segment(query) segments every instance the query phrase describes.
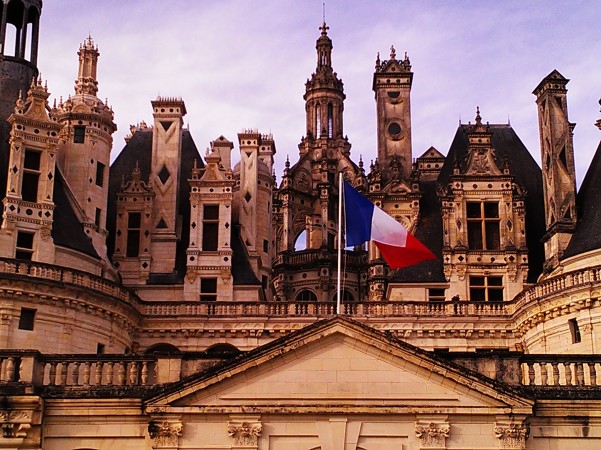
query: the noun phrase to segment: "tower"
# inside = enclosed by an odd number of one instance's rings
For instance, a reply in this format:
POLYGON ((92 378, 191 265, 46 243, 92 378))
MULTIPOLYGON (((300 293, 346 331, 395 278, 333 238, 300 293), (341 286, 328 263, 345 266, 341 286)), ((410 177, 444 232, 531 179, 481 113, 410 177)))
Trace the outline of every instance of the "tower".
POLYGON ((389 166, 389 160, 394 157, 398 158, 400 167, 400 175, 403 180, 409 180, 412 168, 411 120, 410 103, 410 95, 413 77, 410 61, 406 54, 402 61, 397 60, 395 48, 391 47, 390 59, 386 61, 380 61, 378 53, 373 81, 377 111, 377 128, 378 160, 381 167, 385 168, 389 166))
POLYGON ((317 64, 316 71, 306 83, 306 92, 304 96, 306 103, 306 121, 307 139, 333 139, 343 137, 343 102, 345 98, 342 81, 338 79, 337 74, 333 71, 331 62, 332 42, 327 33, 328 28, 325 21, 320 28, 321 34, 316 43, 317 57, 317 64))
MULTIPOLYGON (((42 7, 42 0, 9 0, 0 2, 0 125, 0 171, 4 172, 8 169, 9 155, 10 151, 8 143, 11 125, 6 121, 12 113, 20 91, 24 97, 33 79, 38 77, 37 58, 39 31, 39 23, 42 7), (14 34, 6 33, 9 26, 14 27, 14 34), (31 36, 28 36, 28 27, 31 31, 31 36), (27 47, 31 48, 29 54, 26 51, 27 47)), ((0 192, 4 193, 6 189, 6 181, 5 177, 0 177, 0 192)))
POLYGON ((113 121, 114 115, 112 109, 97 97, 98 82, 96 77, 99 51, 90 36, 80 45, 78 53, 79 59, 78 77, 75 83, 75 95, 71 96, 65 101, 61 101, 52 112, 53 117, 63 126, 57 162, 70 188, 84 213, 83 223, 86 234, 90 237, 99 255, 106 259, 106 221, 110 156, 113 141, 111 136, 118 128, 113 121))
POLYGON ((178 195, 180 183, 180 165, 182 145, 182 135, 183 117, 186 113, 185 103, 180 99, 159 97, 152 102, 154 121, 152 144, 152 156, 150 180, 153 184, 156 196, 153 209, 153 217, 154 223, 151 233, 151 252, 153 256, 152 273, 172 273, 175 267, 176 248, 178 237, 177 233, 179 217, 178 212, 178 195))
POLYGON ((568 244, 575 229, 577 220, 576 209, 576 190, 573 143, 573 130, 576 125, 568 121, 567 95, 566 85, 570 81, 563 77, 556 69, 540 82, 533 92, 538 106, 539 127, 545 208, 546 234, 544 238, 545 256, 545 267, 549 270, 556 266, 568 244))

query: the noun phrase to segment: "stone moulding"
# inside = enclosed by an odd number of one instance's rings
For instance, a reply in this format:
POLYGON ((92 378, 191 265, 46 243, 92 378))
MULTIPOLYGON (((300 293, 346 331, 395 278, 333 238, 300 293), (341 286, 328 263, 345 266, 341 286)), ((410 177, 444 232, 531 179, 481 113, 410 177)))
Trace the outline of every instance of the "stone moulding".
POLYGON ((447 447, 445 441, 449 436, 450 430, 450 425, 447 423, 436 423, 432 422, 428 423, 423 423, 419 422, 415 424, 415 432, 416 436, 420 441, 420 448, 439 448, 443 449, 447 447))

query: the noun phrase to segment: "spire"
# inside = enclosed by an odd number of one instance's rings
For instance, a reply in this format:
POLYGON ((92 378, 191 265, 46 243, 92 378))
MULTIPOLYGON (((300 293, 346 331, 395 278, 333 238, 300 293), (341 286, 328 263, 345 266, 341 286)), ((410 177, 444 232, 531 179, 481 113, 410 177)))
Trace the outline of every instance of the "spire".
POLYGON ((96 78, 97 74, 97 64, 99 53, 98 48, 94 43, 92 37, 88 36, 80 46, 78 53, 79 59, 79 65, 78 78, 76 81, 75 90, 77 94, 87 94, 96 95, 98 88, 98 83, 96 78))
POLYGON ((333 47, 332 42, 327 33, 329 29, 325 21, 320 28, 321 34, 316 43, 317 57, 317 69, 318 71, 323 68, 327 68, 331 69, 331 52, 333 47))
MULTIPOLYGON (((600 119, 596 121, 596 125, 601 131, 601 119, 600 119)), ((600 98, 599 103, 601 106, 601 100, 600 98)))

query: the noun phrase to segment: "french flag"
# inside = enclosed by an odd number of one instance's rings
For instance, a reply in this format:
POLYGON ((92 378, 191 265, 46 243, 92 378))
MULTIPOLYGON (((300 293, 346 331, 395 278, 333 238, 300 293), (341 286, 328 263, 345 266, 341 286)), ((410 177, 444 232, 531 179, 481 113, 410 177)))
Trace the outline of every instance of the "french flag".
POLYGON ((410 266, 425 260, 436 260, 435 255, 426 247, 406 230, 405 227, 358 192, 346 182, 344 182, 344 201, 346 221, 346 246, 353 246, 360 245, 367 241, 372 240, 380 251, 382 256, 391 268, 400 268, 410 266))

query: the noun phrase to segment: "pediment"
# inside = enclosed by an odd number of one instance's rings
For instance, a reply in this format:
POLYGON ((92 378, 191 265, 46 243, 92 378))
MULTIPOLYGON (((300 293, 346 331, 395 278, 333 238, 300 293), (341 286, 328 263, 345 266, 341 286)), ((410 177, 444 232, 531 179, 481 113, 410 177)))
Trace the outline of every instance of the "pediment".
POLYGON ((531 410, 531 403, 501 389, 495 389, 494 383, 459 367, 436 359, 431 355, 408 344, 391 340, 373 329, 339 318, 313 325, 284 339, 257 349, 207 375, 201 374, 186 381, 173 392, 152 399, 147 406, 151 412, 169 407, 208 412, 234 412, 251 408, 255 411, 293 410, 311 412, 340 410, 362 412, 378 410, 401 411, 421 411, 432 409, 448 413, 486 411, 521 410, 531 410))

